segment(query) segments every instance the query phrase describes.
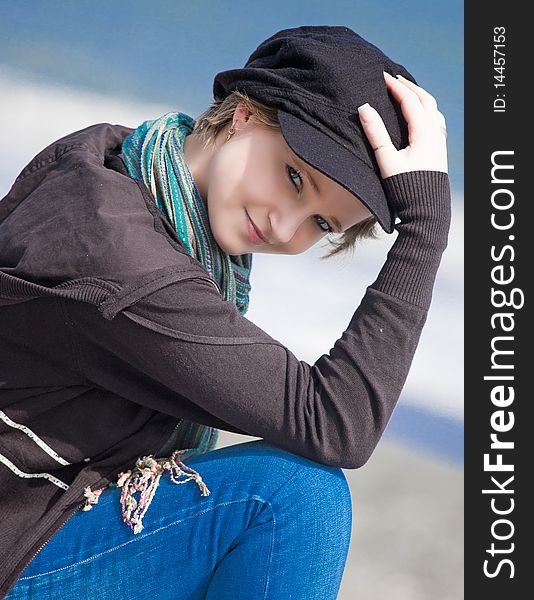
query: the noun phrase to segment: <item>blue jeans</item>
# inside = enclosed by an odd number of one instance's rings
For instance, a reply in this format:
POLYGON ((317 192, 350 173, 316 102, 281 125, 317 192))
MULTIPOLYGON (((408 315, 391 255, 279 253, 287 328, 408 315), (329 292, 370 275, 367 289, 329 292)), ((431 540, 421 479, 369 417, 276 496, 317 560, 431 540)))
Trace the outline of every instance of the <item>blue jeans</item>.
POLYGON ((337 598, 348 551, 352 522, 352 508, 349 488, 343 471, 336 467, 327 467, 280 449, 262 440, 254 440, 186 458, 185 463, 198 471, 212 494, 202 497, 195 481, 177 485, 164 475, 143 521, 144 529, 136 535, 122 520, 119 489, 106 488, 90 511, 76 513, 44 547, 22 574, 5 599, 71 600, 93 598, 129 600, 184 599, 233 600, 288 599, 325 600, 337 598))

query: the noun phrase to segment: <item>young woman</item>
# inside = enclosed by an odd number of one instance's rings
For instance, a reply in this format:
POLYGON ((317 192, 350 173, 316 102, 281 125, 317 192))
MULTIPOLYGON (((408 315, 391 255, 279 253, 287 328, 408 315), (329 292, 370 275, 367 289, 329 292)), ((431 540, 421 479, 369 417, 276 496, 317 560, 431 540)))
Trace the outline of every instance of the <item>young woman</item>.
POLYGON ((323 26, 282 30, 258 46, 243 68, 217 74, 214 84, 214 104, 197 119, 175 112, 132 129, 102 123, 69 135, 46 148, 24 169, 0 205, 0 524, 1 594, 8 598, 247 598, 336 598, 351 536, 351 498, 342 469, 363 466, 379 441, 405 382, 430 305, 435 276, 446 244, 451 216, 444 119, 433 97, 402 67, 348 28, 323 26), (372 235, 376 226, 398 234, 376 281, 370 286, 342 336, 313 366, 305 363, 247 319, 252 253, 298 254, 333 232, 334 253, 350 250, 359 238, 372 235), (218 429, 264 438, 214 450, 218 429))

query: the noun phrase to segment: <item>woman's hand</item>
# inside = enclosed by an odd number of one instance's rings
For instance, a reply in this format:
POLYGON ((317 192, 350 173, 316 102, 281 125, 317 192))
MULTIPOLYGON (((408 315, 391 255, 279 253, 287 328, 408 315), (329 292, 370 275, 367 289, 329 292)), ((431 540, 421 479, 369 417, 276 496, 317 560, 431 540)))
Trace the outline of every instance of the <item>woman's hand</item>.
POLYGON ((396 150, 382 119, 377 111, 368 105, 359 108, 360 122, 375 153, 375 155, 383 179, 403 172, 426 170, 448 172, 447 158, 446 135, 441 128, 445 128, 445 119, 442 113, 438 110, 435 98, 419 86, 400 76, 398 79, 385 72, 384 76, 388 90, 399 103, 408 126, 409 145, 404 149, 396 150))

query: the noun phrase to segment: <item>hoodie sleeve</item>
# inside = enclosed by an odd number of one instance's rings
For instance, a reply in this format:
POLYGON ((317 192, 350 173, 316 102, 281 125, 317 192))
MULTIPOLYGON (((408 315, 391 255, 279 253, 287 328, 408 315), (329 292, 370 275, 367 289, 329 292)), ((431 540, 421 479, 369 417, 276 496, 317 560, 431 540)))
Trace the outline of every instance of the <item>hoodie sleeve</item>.
POLYGON ((383 181, 399 218, 398 235, 376 280, 368 289, 340 339, 312 365, 297 359, 291 351, 240 314, 233 304, 223 300, 213 285, 205 279, 190 279, 173 283, 138 300, 109 321, 104 319, 96 307, 65 301, 83 373, 95 385, 162 412, 207 425, 260 437, 282 448, 322 464, 350 469, 361 467, 372 454, 390 418, 406 380, 430 305, 435 277, 446 246, 450 222, 450 194, 448 174, 440 172, 416 171, 397 175, 383 181))

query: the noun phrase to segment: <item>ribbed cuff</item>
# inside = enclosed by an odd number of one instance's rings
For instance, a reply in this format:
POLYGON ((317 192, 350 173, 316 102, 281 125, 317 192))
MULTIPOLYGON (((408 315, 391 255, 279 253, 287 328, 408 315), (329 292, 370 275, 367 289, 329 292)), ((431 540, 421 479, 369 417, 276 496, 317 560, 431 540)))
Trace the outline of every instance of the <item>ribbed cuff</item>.
POLYGON ((414 171, 398 174, 382 181, 390 204, 401 221, 395 226, 398 231, 398 236, 388 254, 387 259, 376 280, 371 287, 426 309, 430 307, 435 279, 442 255, 447 245, 451 214, 451 203, 450 186, 448 174, 440 171, 414 171))

